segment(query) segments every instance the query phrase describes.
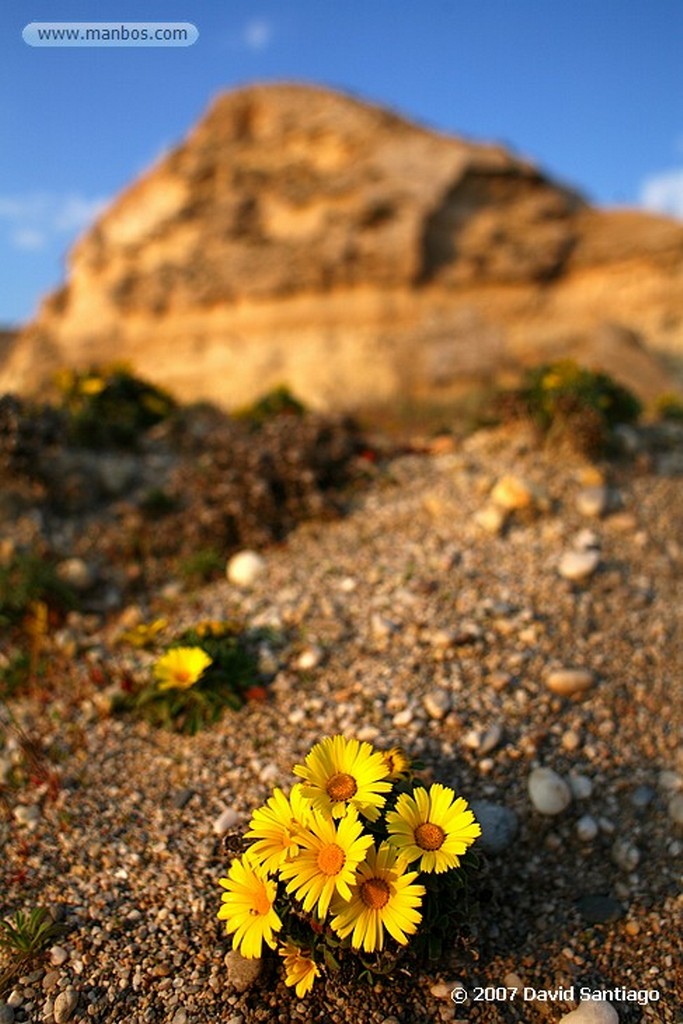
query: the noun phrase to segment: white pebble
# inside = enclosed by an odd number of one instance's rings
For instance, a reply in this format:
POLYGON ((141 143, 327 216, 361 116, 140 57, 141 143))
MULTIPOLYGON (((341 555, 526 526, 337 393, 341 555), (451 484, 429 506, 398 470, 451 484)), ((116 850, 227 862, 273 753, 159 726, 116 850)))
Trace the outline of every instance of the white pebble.
POLYGON ((226 572, 229 582, 242 587, 250 587, 264 571, 266 566, 264 558, 255 551, 245 550, 234 555, 228 562, 226 572))
POLYGON ((451 698, 449 692, 439 689, 430 692, 425 695, 423 699, 423 704, 430 718, 437 720, 442 720, 451 709, 451 698))
POLYGON ((598 824, 592 816, 588 815, 584 815, 576 822, 576 830, 578 838, 582 841, 589 842, 596 838, 599 830, 598 824))
POLYGON ((77 1005, 79 996, 77 991, 73 988, 69 987, 58 995, 55 1000, 53 1013, 55 1024, 64 1024, 64 1022, 69 1021, 77 1005))
POLYGON ((399 728, 409 725, 413 718, 413 712, 409 707, 396 713, 393 717, 392 721, 394 726, 399 728))
POLYGON ((62 580, 79 592, 86 591, 93 585, 94 579, 93 571, 83 559, 77 557, 73 557, 62 561, 57 566, 56 572, 62 580))
POLYGON ((683 793, 679 792, 673 794, 668 803, 668 811, 669 815, 674 822, 679 825, 683 825, 683 793))
POLYGON ((18 824, 25 827, 29 830, 35 829, 41 817, 40 807, 36 805, 18 805, 14 810, 14 817, 18 824))
POLYGON ((531 800, 535 808, 542 814, 551 816, 559 814, 568 807, 572 799, 571 791, 566 781, 550 768, 541 767, 533 770, 530 774, 528 781, 528 789, 531 800))
POLYGON ((53 966, 60 966, 68 960, 69 954, 67 950, 58 945, 53 945, 50 950, 50 961, 53 966))
POLYGON ((301 671, 309 671, 319 666, 322 660, 323 654, 322 649, 315 644, 304 649, 298 656, 295 662, 295 668, 301 671))
POLYGON ((615 841, 612 847, 611 853, 613 862, 621 869, 628 872, 634 871, 640 861, 640 852, 637 847, 628 840, 629 839, 621 838, 615 841))
POLYGON ((587 551, 570 551, 565 553, 562 557, 559 564, 559 573, 566 579, 573 581, 580 581, 588 578, 594 573, 598 566, 600 561, 600 554, 592 549, 587 551))
POLYGON ((500 534, 505 526, 507 518, 507 514, 505 510, 494 504, 487 504, 477 511, 474 515, 474 519, 477 525, 489 533, 495 535, 500 534))
POLYGON ((560 1018, 560 1024, 619 1024, 619 1018, 615 1009, 607 1001, 598 1001, 588 1000, 582 1002, 578 1008, 560 1018))
POLYGON ((235 826, 240 820, 240 815, 232 808, 226 808, 215 820, 213 824, 213 830, 215 834, 222 835, 235 826))
POLYGON ((583 515, 593 517, 601 517, 607 512, 610 500, 610 496, 609 489, 604 485, 599 485, 586 488, 577 495, 576 502, 578 511, 583 515))

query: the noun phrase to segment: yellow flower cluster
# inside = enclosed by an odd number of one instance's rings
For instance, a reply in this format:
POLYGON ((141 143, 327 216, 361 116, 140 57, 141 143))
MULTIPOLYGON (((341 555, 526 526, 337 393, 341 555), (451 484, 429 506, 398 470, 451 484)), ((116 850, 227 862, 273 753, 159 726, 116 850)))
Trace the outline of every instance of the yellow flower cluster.
MULTIPOLYGON (((419 926, 425 887, 417 880, 420 873, 440 873, 459 866, 461 857, 482 831, 464 800, 439 783, 392 795, 395 784, 407 776, 411 763, 399 748, 384 753, 363 742, 338 735, 317 743, 294 773, 299 779, 287 797, 280 788, 253 814, 245 838, 253 841, 241 858, 232 861, 227 877, 219 880, 224 891, 218 916, 226 922, 226 932, 233 935, 233 947, 247 957, 260 957, 263 943, 275 949, 283 923, 277 909, 278 897, 293 899, 303 915, 309 915, 315 931, 329 930, 355 950, 370 953, 383 950, 386 932, 400 945, 406 945, 419 926)), ((311 951, 285 940, 278 951, 284 960, 287 985, 294 985, 299 998, 309 991, 320 971, 311 951)))

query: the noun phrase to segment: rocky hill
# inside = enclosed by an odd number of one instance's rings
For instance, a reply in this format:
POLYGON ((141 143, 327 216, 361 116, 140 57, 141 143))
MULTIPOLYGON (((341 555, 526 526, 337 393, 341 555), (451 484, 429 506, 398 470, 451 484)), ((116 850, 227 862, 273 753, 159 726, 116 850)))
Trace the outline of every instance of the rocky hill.
POLYGON ((565 353, 611 372, 647 397, 671 388, 667 366, 683 355, 683 226, 662 218, 628 211, 600 211, 501 147, 467 142, 418 127, 391 112, 327 90, 300 85, 262 85, 220 96, 185 141, 116 199, 73 249, 66 285, 45 300, 34 321, 21 332, 0 367, 0 389, 34 391, 58 365, 83 366, 119 357, 185 399, 204 398, 232 408, 283 382, 316 408, 348 408, 405 398, 447 399, 473 379, 499 376, 523 364, 565 353))

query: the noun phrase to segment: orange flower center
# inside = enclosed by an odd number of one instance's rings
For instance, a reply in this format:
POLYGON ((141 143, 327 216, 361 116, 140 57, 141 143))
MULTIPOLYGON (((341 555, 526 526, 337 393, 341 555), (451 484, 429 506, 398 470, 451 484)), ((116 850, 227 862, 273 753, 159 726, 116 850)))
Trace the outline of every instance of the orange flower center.
POLYGON ((428 851, 438 850, 443 844, 445 839, 445 832, 441 827, 430 822, 426 822, 418 825, 414 832, 415 843, 422 849, 428 851))
POLYGON ((265 887, 263 884, 254 895, 254 905, 250 910, 251 916, 265 915, 269 913, 272 905, 265 887))
POLYGON ((378 910, 385 906, 389 900, 390 896, 390 890, 388 885, 383 879, 377 878, 370 878, 362 883, 360 887, 360 896, 365 905, 374 910, 378 910))
POLYGON ((182 683, 190 681, 190 674, 188 670, 184 669, 178 669, 175 673, 175 677, 177 681, 182 683))
POLYGON ((327 784, 326 789, 328 795, 334 801, 346 801, 352 798, 356 793, 358 788, 355 779, 350 775, 346 773, 337 773, 330 778, 327 784))
POLYGON ((331 876, 339 874, 345 862, 345 853, 337 844, 333 843, 320 848, 317 859, 317 864, 321 872, 326 875, 331 876))

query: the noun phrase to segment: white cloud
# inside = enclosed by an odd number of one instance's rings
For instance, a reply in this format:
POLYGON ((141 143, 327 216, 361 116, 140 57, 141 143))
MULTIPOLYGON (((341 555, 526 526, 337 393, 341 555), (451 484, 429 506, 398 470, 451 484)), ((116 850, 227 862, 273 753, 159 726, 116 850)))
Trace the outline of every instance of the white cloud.
POLYGON ((640 197, 641 205, 652 211, 683 219, 683 168, 652 175, 645 180, 641 188, 640 197))
POLYGON ((244 28, 242 35, 243 44, 249 49, 253 51, 262 51, 266 49, 270 43, 273 32, 272 24, 267 20, 263 18, 256 18, 249 21, 244 28))
POLYGON ((34 251, 48 247, 50 243, 57 242, 63 244, 78 236, 96 217, 104 208, 107 202, 103 197, 90 198, 77 193, 58 195, 46 193, 23 194, 25 195, 0 196, 0 228, 13 247, 26 251, 34 251))

